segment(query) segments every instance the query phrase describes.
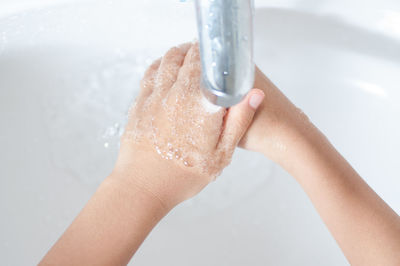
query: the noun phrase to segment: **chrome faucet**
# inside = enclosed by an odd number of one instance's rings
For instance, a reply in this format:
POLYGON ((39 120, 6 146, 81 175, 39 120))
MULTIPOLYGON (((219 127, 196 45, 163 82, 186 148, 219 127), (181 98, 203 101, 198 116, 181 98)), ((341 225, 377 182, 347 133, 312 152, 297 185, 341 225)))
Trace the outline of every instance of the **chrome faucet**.
POLYGON ((253 44, 253 23, 254 5, 253 0, 195 0, 199 38, 202 68, 203 92, 207 99, 214 104, 225 107, 230 107, 238 103, 249 91, 253 87, 254 79, 253 44))

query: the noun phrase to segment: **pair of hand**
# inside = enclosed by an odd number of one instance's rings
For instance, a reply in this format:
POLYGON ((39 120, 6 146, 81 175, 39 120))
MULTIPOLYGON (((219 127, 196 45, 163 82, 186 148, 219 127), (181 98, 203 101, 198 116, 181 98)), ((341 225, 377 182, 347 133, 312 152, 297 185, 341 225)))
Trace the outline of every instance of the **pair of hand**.
POLYGON ((40 265, 126 265, 154 226, 177 204, 197 194, 228 165, 236 146, 262 153, 282 166, 300 183, 352 265, 400 265, 400 217, 369 187, 315 126, 257 69, 255 80, 255 87, 241 103, 227 110, 213 106, 204 100, 200 92, 200 62, 198 46, 194 44, 187 44, 171 49, 161 60, 157 60, 147 71, 141 84, 141 92, 131 112, 127 126, 121 142, 121 150, 113 173, 104 181, 79 215, 42 261, 40 265))
POLYGON ((162 59, 155 61, 147 70, 141 83, 141 92, 131 110, 129 120, 121 144, 121 149, 113 177, 128 179, 129 184, 139 187, 153 194, 169 209, 180 202, 197 194, 229 164, 234 151, 238 144, 243 148, 260 152, 277 161, 281 159, 287 151, 290 140, 288 133, 296 131, 283 128, 299 125, 298 121, 307 121, 307 119, 298 119, 300 112, 257 68, 255 86, 262 89, 252 89, 242 102, 228 110, 213 106, 204 99, 200 92, 201 76, 201 68, 198 44, 185 44, 169 50, 162 59))

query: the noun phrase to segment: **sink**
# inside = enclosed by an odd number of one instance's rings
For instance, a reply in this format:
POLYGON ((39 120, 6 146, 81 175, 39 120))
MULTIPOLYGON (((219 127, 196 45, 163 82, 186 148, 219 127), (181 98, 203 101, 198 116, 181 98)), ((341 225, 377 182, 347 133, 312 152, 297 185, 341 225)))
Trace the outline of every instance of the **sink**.
MULTIPOLYGON (((31 265, 37 263, 79 212, 99 184, 112 170, 129 105, 138 93, 138 83, 147 66, 172 46, 193 39, 197 36, 192 2, 173 0, 134 1, 129 0, 65 1, 59 4, 46 3, 0 15, 0 120, 2 125, 0 143, 0 210, 2 214, 0 221, 0 256, 5 265, 31 265)), ((400 212, 400 165, 399 161, 400 137, 400 5, 398 1, 292 0, 258 0, 256 4, 255 33, 255 62, 311 119, 364 178, 395 211, 400 212)), ((133 265, 349 265, 301 188, 283 169, 260 155, 238 149, 231 164, 220 177, 197 197, 178 206, 154 230, 131 261, 133 265)))

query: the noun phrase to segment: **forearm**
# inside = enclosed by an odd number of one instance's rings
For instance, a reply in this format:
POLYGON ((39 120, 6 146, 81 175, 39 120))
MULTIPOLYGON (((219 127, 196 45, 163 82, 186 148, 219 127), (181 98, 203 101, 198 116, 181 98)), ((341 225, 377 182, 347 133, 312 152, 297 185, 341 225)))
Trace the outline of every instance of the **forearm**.
POLYGON ((335 149, 318 129, 312 124, 304 113, 299 109, 257 68, 255 80, 255 87, 263 90, 266 96, 264 101, 257 113, 250 128, 242 139, 240 145, 244 148, 262 153, 282 166, 299 182, 309 196, 320 215, 335 238, 350 262, 354 265, 400 265, 400 218, 361 178, 335 149))
POLYGON ((400 265, 400 218, 361 178, 320 132, 310 124, 310 126, 300 131, 300 135, 291 144, 290 156, 281 164, 286 170, 294 176, 309 196, 320 215, 342 249, 346 256, 353 265, 400 265))
POLYGON ((45 257, 39 265, 126 265, 141 244, 152 229, 167 212, 165 208, 157 198, 139 187, 125 184, 121 178, 113 178, 108 177, 101 185, 97 191, 76 219, 45 257))

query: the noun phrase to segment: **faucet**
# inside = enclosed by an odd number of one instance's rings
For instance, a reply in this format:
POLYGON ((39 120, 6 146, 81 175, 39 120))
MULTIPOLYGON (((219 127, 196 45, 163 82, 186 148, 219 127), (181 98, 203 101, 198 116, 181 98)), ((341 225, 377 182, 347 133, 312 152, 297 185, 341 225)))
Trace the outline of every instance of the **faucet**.
POLYGON ((212 103, 224 107, 230 107, 240 102, 253 86, 255 67, 253 60, 253 26, 254 4, 253 0, 195 0, 202 69, 202 89, 204 96, 212 103))

